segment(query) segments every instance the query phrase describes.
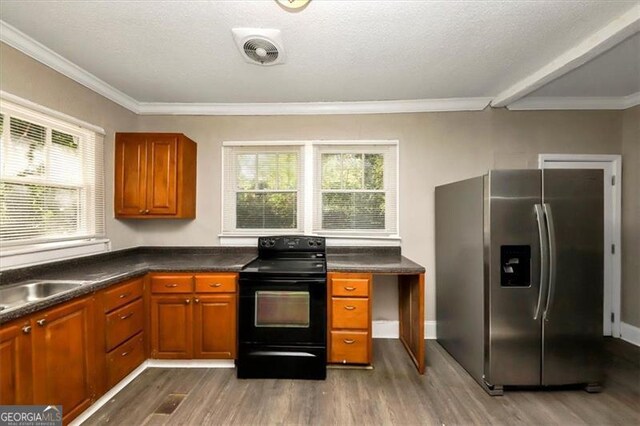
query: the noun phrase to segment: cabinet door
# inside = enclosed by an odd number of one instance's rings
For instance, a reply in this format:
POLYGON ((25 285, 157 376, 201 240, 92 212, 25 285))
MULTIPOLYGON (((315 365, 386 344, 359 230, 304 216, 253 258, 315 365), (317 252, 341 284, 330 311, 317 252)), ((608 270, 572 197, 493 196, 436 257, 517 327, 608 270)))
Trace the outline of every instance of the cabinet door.
POLYGON ((28 320, 20 320, 0 327, 0 405, 13 405, 18 404, 25 405, 32 404, 32 400, 33 396, 32 391, 31 333, 31 327, 28 320))
POLYGON ((191 294, 170 296, 152 296, 151 301, 151 358, 164 359, 188 359, 192 357, 193 351, 193 326, 191 294))
POLYGON ((34 367, 34 403, 46 405, 63 405, 63 422, 68 422, 90 406, 94 398, 95 362, 93 302, 90 298, 83 298, 32 316, 34 367))
POLYGON ((219 295, 196 295, 196 302, 194 306, 195 358, 234 359, 236 354, 236 294, 221 294, 219 295))
POLYGON ((172 135, 156 135, 150 134, 147 143, 147 191, 146 208, 151 215, 169 215, 177 213, 177 196, 178 136, 172 135))
POLYGON ((126 134, 117 134, 115 146, 115 177, 114 200, 116 216, 136 216, 145 214, 147 182, 146 174, 147 158, 146 143, 144 135, 126 134))

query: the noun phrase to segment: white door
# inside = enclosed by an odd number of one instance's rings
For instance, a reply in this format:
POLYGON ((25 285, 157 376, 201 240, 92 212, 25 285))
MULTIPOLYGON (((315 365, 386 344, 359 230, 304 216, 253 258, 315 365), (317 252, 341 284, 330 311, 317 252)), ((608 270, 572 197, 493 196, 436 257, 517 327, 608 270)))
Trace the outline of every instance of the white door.
POLYGON ((619 178, 620 156, 608 155, 604 156, 590 155, 566 155, 540 154, 540 168, 573 169, 602 169, 604 174, 604 255, 604 290, 603 313, 603 335, 619 337, 620 333, 620 247, 620 183, 615 181, 619 178))

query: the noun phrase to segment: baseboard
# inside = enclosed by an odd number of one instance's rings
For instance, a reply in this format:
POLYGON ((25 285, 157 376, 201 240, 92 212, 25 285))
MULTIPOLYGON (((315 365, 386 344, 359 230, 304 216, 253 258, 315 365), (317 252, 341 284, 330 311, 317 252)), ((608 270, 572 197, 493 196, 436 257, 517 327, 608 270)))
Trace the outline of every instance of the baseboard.
POLYGON ((209 360, 205 359, 181 360, 170 360, 150 359, 146 361, 148 368, 234 368, 235 366, 234 360, 225 360, 213 359, 209 360))
POLYGON ((640 346, 640 328, 626 323, 621 321, 620 326, 620 339, 624 340, 637 346, 640 346))
MULTIPOLYGON (((372 323, 372 338, 399 338, 399 321, 395 320, 374 320, 372 323)), ((436 339, 436 321, 425 321, 424 329, 425 331, 425 339, 436 339)))
POLYGON ((146 370, 148 361, 144 361, 144 362, 101 397, 77 417, 69 423, 69 426, 79 426, 95 413, 103 406, 116 396, 119 392, 144 371, 146 370))

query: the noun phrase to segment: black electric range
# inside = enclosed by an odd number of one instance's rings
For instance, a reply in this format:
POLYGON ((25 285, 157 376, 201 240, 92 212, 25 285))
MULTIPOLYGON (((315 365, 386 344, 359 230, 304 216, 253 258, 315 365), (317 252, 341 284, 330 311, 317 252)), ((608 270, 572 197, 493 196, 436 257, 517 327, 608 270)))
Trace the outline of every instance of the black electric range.
POLYGON ((238 378, 269 378, 326 379, 326 260, 325 239, 320 237, 300 236, 275 236, 271 237, 260 237, 258 241, 258 258, 240 271, 239 290, 240 295, 238 321, 238 358, 236 362, 238 378))

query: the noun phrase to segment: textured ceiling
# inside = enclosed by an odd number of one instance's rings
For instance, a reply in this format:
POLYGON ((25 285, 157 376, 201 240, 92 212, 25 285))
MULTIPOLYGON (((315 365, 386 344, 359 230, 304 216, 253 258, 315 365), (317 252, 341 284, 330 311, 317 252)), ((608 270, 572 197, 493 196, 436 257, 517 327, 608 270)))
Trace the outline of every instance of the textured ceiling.
POLYGON ((289 13, 270 0, 250 1, 19 1, 1 0, 0 18, 91 73, 139 101, 148 102, 278 102, 355 101, 493 96, 544 65, 638 3, 634 1, 334 1, 313 0, 302 12, 289 13), (280 28, 287 55, 287 64, 260 68, 242 61, 230 31, 235 27, 280 28))
POLYGON ((589 62, 546 85, 529 95, 531 97, 550 97, 554 96, 583 97, 629 96, 640 91, 640 34, 636 34, 589 62))

